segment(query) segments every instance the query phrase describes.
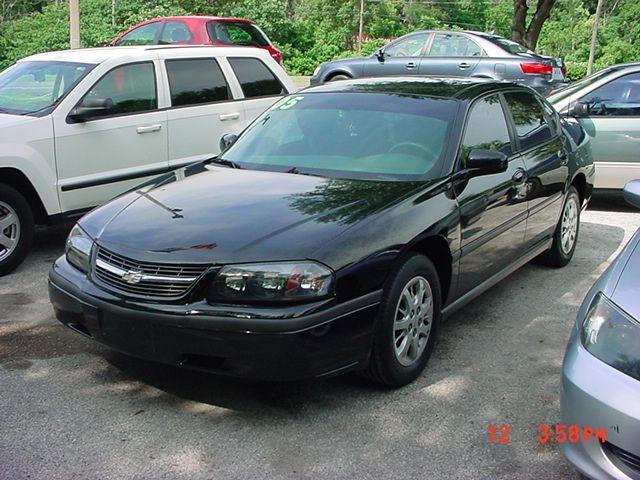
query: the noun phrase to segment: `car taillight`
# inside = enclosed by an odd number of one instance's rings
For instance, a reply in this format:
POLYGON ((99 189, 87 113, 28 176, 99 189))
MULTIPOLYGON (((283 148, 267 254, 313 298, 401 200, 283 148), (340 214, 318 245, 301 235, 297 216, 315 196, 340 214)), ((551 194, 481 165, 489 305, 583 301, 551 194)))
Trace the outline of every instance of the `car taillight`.
POLYGON ((551 75, 553 71, 553 66, 541 63, 521 63, 520 65, 523 72, 526 74, 551 75))
POLYGON ((566 66, 562 66, 561 69, 563 75, 566 79, 567 72, 567 68, 566 66))

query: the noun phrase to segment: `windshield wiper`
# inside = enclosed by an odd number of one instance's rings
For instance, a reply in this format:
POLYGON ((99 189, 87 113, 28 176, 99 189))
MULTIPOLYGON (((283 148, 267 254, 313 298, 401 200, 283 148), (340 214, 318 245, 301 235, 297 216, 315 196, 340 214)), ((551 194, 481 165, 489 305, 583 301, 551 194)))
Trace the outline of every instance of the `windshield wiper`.
POLYGON ((284 173, 294 174, 301 175, 310 176, 323 177, 323 176, 318 174, 306 172, 301 172, 297 167, 293 167, 288 170, 287 169, 284 173))
POLYGON ((213 163, 231 168, 242 169, 242 167, 238 164, 232 161, 228 160, 218 157, 214 157, 205 161, 205 163, 213 163))

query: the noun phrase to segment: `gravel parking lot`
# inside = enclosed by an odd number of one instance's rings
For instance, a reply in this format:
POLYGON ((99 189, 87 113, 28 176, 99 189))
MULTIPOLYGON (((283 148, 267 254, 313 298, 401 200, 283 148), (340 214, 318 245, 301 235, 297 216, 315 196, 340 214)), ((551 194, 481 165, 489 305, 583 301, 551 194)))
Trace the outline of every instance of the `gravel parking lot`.
POLYGON ((0 479, 114 478, 171 479, 253 478, 577 478, 555 445, 538 445, 535 428, 542 423, 553 424, 559 420, 559 385, 562 357, 577 308, 590 285, 640 224, 640 214, 621 204, 600 201, 584 214, 580 239, 574 262, 559 271, 533 265, 526 266, 459 312, 445 324, 436 351, 427 370, 414 384, 397 391, 382 391, 352 375, 329 380, 284 384, 239 382, 138 361, 116 354, 64 328, 54 319, 46 291, 46 273, 51 262, 61 253, 68 227, 39 232, 37 249, 15 273, 0 280, 0 479), (489 424, 510 424, 512 433, 509 445, 491 445, 486 431, 489 424))

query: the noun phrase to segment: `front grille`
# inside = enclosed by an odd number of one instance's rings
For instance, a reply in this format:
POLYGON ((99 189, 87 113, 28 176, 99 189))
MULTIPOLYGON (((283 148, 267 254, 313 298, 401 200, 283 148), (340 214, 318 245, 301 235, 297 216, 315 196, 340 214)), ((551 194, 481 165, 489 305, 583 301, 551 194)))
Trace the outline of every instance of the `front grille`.
POLYGON ((624 450, 608 442, 604 442, 603 445, 606 451, 619 460, 625 465, 634 471, 640 474, 640 457, 624 450))
POLYGON ((95 259, 95 277, 101 282, 122 292, 136 296, 169 297, 177 297, 183 295, 209 267, 209 265, 195 264, 174 264, 143 262, 127 258, 98 246, 95 259))

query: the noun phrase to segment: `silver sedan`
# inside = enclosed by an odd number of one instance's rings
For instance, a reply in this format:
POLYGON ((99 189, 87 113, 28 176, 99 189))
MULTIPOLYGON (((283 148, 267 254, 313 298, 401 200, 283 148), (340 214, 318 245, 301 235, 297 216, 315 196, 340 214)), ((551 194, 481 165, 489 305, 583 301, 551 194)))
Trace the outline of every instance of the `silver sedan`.
MULTIPOLYGON (((564 428, 581 430, 586 433, 575 441, 561 443, 563 454, 582 474, 595 479, 640 479, 640 229, 590 290, 580 308, 563 363, 561 408, 564 428)), ((640 209, 640 179, 626 184, 624 191, 625 199, 640 209)))

